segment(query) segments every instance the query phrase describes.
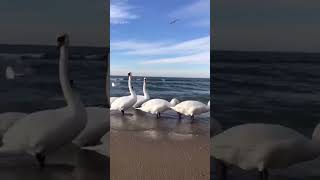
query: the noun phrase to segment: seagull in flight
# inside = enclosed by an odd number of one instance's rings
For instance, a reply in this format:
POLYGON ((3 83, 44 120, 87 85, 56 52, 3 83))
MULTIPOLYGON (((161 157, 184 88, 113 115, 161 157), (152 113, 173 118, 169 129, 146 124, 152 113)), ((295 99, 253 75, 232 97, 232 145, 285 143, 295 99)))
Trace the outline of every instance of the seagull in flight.
POLYGON ((174 24, 175 23, 180 20, 178 19, 176 19, 172 21, 171 20, 170 24, 174 24))

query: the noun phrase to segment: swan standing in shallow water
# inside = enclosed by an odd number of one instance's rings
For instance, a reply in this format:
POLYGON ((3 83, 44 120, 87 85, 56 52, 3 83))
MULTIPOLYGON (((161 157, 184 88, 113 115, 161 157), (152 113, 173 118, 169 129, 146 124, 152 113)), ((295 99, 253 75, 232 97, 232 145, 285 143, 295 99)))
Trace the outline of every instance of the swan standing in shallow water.
POLYGON ((189 101, 184 101, 171 108, 172 109, 178 113, 179 117, 180 120, 181 118, 181 114, 183 114, 187 116, 191 116, 192 120, 194 120, 194 116, 197 115, 211 111, 210 110, 210 100, 206 106, 204 103, 198 101, 188 100, 189 101))
POLYGON ((161 113, 170 109, 170 107, 172 107, 179 103, 180 102, 176 99, 174 98, 169 102, 163 99, 152 99, 142 104, 140 108, 136 108, 142 111, 158 115, 155 117, 159 118, 161 113))
POLYGON ((145 102, 150 99, 150 97, 147 91, 146 85, 147 83, 147 78, 144 78, 143 89, 143 93, 144 93, 143 97, 142 95, 137 95, 137 101, 133 106, 134 108, 138 108, 139 107, 145 102))
POLYGON ((47 155, 61 147, 72 142, 72 141, 85 127, 87 120, 86 111, 77 93, 73 92, 72 87, 71 89, 68 73, 68 55, 69 39, 67 34, 58 37, 58 45, 60 48, 59 71, 59 78, 63 94, 67 104, 65 108, 39 111, 28 115, 16 122, 5 134, 3 138, 3 145, 0 149, 0 155, 28 154, 36 157, 42 169, 45 165, 45 159, 47 155))
POLYGON ((218 160, 218 164, 217 169, 219 167, 221 179, 226 179, 226 168, 225 163, 234 165, 246 170, 256 169, 259 171, 261 180, 268 180, 268 169, 274 169, 285 168, 297 163, 315 159, 320 155, 320 123, 315 129, 313 133, 312 140, 299 133, 289 128, 283 126, 270 124, 244 124, 229 129, 213 137, 211 143, 211 152, 213 157, 218 160))
POLYGON ((137 97, 135 91, 134 91, 132 86, 131 83, 132 75, 130 71, 128 74, 128 82, 129 90, 131 95, 127 96, 120 97, 115 100, 111 105, 110 111, 111 110, 118 110, 122 112, 122 115, 124 115, 124 111, 128 110, 130 108, 136 103, 137 99, 137 97))

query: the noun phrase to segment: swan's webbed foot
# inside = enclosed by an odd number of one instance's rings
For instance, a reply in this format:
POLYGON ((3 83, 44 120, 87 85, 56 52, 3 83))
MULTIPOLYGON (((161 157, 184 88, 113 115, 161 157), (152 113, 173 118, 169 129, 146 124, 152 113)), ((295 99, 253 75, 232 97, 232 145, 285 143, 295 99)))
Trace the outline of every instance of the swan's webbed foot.
POLYGON ((216 169, 217 179, 222 180, 226 180, 227 178, 227 168, 224 162, 220 160, 216 159, 215 159, 217 163, 216 165, 216 169))
POLYGON ((160 117, 160 113, 157 113, 156 116, 157 119, 161 118, 160 117))
POLYGON ((191 117, 192 123, 194 120, 194 115, 192 115, 191 117))
POLYGON ((123 110, 121 110, 123 117, 124 115, 125 114, 123 110))
POLYGON ((37 153, 36 156, 37 159, 41 170, 42 169, 45 167, 45 162, 46 156, 40 153, 37 153))
POLYGON ((178 113, 178 118, 180 121, 182 116, 181 113, 178 112, 177 115, 178 113))
POLYGON ((268 172, 266 169, 262 171, 259 171, 259 179, 262 180, 268 180, 268 175, 269 177, 268 172))

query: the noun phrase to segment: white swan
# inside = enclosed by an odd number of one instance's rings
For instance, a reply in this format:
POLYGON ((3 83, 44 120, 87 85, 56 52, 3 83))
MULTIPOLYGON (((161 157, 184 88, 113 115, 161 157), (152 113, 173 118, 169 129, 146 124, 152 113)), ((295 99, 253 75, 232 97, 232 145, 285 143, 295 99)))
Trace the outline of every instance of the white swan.
POLYGON ((110 104, 112 104, 115 100, 119 98, 120 97, 110 97, 110 104))
POLYGON ((224 163, 235 165, 245 170, 250 170, 255 169, 259 170, 261 179, 265 180, 268 179, 268 169, 272 169, 285 168, 296 163, 316 159, 320 154, 320 124, 315 128, 312 139, 310 139, 299 133, 289 128, 283 126, 270 124, 244 124, 229 129, 213 137, 211 141, 211 150, 212 156, 218 160, 220 167, 222 166, 223 171, 222 176, 226 176, 226 168, 224 163))
POLYGON ((145 102, 150 99, 150 97, 147 91, 146 85, 147 83, 147 79, 145 76, 143 86, 143 91, 144 95, 143 96, 141 95, 137 95, 137 101, 133 106, 134 108, 138 108, 139 107, 145 102))
POLYGON ((109 132, 107 133, 102 137, 100 141, 103 142, 99 145, 93 146, 84 147, 81 149, 84 149, 94 151, 102 155, 110 157, 109 152, 109 144, 110 134, 109 132))
POLYGON ((15 73, 12 67, 11 66, 7 66, 6 68, 5 75, 6 79, 11 80, 15 79, 15 73))
POLYGON ((172 109, 178 113, 179 117, 180 120, 181 118, 181 114, 183 114, 187 116, 191 116, 192 120, 194 120, 194 115, 198 115, 210 111, 210 100, 206 106, 204 103, 198 101, 188 100, 189 101, 184 101, 171 108, 172 109))
POLYGON ((3 138, 3 145, 0 149, 0 155, 23 154, 27 154, 35 156, 39 162, 41 168, 43 168, 45 164, 45 157, 50 153, 67 144, 71 143, 74 138, 78 135, 85 126, 87 121, 86 117, 87 117, 85 109, 78 95, 74 93, 69 83, 68 68, 68 53, 69 39, 67 34, 58 37, 58 44, 60 48, 59 73, 59 78, 63 94, 68 105, 64 108, 40 111, 30 114, 16 122, 5 134, 3 138))
POLYGON ((9 128, 20 119, 21 119, 27 115, 26 113, 16 112, 8 112, 0 114, 0 138, 2 138, 2 137, 9 128))
POLYGON ((109 110, 108 108, 98 107, 86 107, 87 117, 87 122, 86 126, 82 131, 73 141, 73 143, 81 147, 84 146, 90 146, 94 145, 101 144, 100 140, 103 135, 109 131, 110 127, 110 117, 109 110))
POLYGON ((175 106, 175 105, 180 102, 176 99, 174 98, 169 102, 163 99, 152 99, 142 104, 140 108, 136 108, 142 111, 158 115, 155 117, 159 118, 161 113, 165 111, 170 109, 170 107, 175 106))
POLYGON ((125 111, 130 108, 136 103, 137 99, 136 93, 135 92, 131 84, 131 81, 132 75, 130 71, 128 74, 128 82, 129 90, 131 95, 127 96, 120 97, 115 100, 111 105, 110 111, 111 110, 117 110, 121 111, 124 116, 124 111, 125 111))

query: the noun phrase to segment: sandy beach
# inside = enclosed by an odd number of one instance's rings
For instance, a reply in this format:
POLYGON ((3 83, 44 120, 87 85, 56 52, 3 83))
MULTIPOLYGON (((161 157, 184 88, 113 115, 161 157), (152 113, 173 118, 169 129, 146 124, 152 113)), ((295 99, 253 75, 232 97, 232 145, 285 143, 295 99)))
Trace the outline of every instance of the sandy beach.
POLYGON ((210 178, 209 141, 209 131, 208 124, 201 121, 201 119, 191 124, 187 118, 180 122, 173 113, 164 113, 160 119, 156 119, 154 116, 137 111, 132 111, 123 117, 117 112, 111 112, 111 130, 110 153, 111 157, 110 162, 112 164, 110 168, 110 177, 114 180, 151 180, 174 180, 178 179, 185 180, 207 180, 210 178))

